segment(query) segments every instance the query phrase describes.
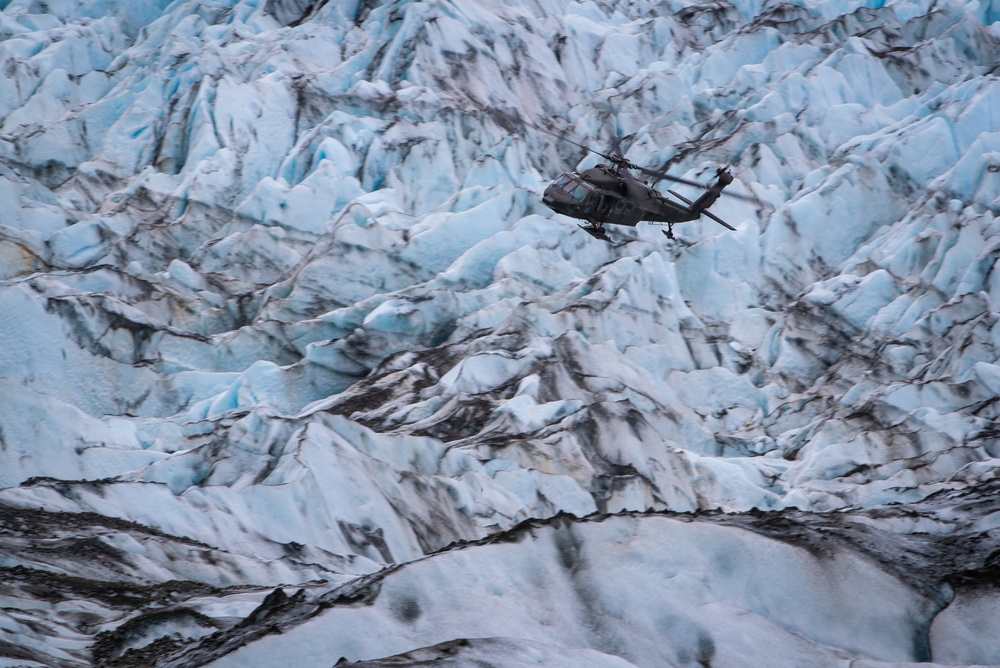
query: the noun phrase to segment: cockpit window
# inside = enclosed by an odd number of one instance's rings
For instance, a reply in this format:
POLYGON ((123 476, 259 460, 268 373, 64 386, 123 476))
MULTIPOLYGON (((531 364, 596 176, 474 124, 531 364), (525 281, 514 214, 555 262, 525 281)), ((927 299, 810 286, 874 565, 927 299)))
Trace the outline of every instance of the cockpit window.
POLYGON ((582 180, 580 174, 573 172, 569 172, 562 175, 552 184, 570 195, 579 202, 582 203, 594 189, 590 184, 582 180))
POLYGON ((574 177, 574 175, 569 173, 565 173, 557 179, 554 183, 557 187, 562 188, 568 184, 574 177))
POLYGON ((592 191, 592 187, 588 184, 583 182, 579 182, 572 185, 568 192, 576 199, 582 203, 590 192, 592 191))

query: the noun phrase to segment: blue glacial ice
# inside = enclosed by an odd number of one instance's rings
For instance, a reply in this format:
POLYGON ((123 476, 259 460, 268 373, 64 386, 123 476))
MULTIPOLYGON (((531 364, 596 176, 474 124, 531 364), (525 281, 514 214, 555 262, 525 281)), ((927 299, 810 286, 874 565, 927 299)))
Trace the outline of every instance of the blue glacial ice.
POLYGON ((999 664, 993 573, 1000 344, 1000 21, 996 2, 827 0, 812 3, 651 1, 403 2, 12 0, 0 4, 0 544, 2 665, 236 665, 354 661, 492 661, 497 665, 747 665, 893 666, 999 664), (552 133, 606 152, 617 135, 629 160, 701 182, 731 164, 736 194, 712 207, 736 232, 706 220, 680 225, 669 243, 653 225, 611 231, 613 243, 596 242, 538 201, 549 179, 602 160, 552 133))

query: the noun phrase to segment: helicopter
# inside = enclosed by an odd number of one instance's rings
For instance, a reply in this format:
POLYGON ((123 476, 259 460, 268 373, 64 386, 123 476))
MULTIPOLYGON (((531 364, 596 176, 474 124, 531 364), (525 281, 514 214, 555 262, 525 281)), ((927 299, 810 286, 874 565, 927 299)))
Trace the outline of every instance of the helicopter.
MULTIPOLYGON (((735 228, 708 210, 733 180, 731 171, 724 167, 716 170, 716 182, 708 186, 633 164, 621 153, 618 140, 612 137, 613 153, 609 155, 560 136, 563 140, 595 153, 609 162, 580 172, 566 172, 547 186, 541 202, 557 213, 588 222, 578 226, 595 238, 611 242, 604 229, 605 224, 633 227, 644 221, 666 224, 669 229, 661 231, 670 239, 674 239, 673 224, 699 219, 703 215, 731 230, 735 228), (656 180, 665 180, 706 189, 694 202, 671 190, 667 192, 680 202, 672 201, 653 188, 648 182, 639 180, 628 171, 635 170, 656 180)), ((737 194, 740 199, 751 199, 737 194)))

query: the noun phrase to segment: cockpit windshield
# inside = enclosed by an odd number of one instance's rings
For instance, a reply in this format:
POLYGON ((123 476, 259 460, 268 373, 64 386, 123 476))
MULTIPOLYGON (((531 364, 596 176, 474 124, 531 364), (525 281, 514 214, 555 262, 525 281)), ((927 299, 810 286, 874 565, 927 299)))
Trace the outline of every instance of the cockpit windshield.
POLYGON ((552 186, 556 187, 572 197, 580 203, 584 203, 590 194, 594 192, 594 188, 591 184, 584 181, 578 173, 570 172, 562 175, 553 182, 552 186))
POLYGON ((565 173, 556 180, 553 185, 570 195, 582 204, 587 197, 594 189, 590 184, 582 180, 579 174, 570 172, 572 173, 565 173))
POLYGON ((565 189, 565 186, 571 181, 577 178, 575 174, 569 173, 563 173, 553 184, 561 189, 565 189))
POLYGON ((576 182, 570 184, 567 188, 568 192, 578 201, 582 203, 593 189, 590 185, 584 182, 576 182))

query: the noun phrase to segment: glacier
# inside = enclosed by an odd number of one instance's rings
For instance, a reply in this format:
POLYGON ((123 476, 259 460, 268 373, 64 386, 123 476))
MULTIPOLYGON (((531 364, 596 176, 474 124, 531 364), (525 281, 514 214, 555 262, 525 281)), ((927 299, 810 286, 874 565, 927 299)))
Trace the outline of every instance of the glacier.
POLYGON ((0 0, 0 667, 441 665, 898 667, 1000 665, 1000 429, 1000 6, 996 0, 622 0, 342 0, 0 0), (609 230, 614 243, 597 242, 540 204, 541 190, 560 173, 595 163, 617 137, 630 161, 703 183, 726 164, 737 179, 712 210, 738 228, 734 233, 706 219, 677 226, 671 242, 653 225, 609 230))

